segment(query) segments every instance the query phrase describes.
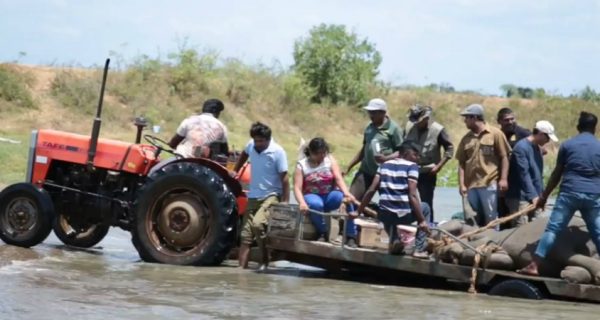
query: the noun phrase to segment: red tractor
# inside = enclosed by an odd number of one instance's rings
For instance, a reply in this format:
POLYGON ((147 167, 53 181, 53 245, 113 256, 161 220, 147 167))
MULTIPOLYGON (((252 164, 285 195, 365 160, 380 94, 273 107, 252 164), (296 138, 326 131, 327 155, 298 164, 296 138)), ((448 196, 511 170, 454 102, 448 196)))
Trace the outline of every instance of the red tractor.
POLYGON ((112 225, 131 232, 133 244, 144 261, 184 265, 215 265, 221 263, 235 242, 238 216, 245 206, 246 198, 239 181, 230 177, 222 163, 207 159, 177 157, 164 141, 154 136, 143 135, 148 144, 140 144, 144 123, 137 123, 136 143, 129 143, 99 138, 102 104, 109 62, 105 66, 97 112, 91 136, 87 136, 52 130, 34 130, 31 136, 27 172, 27 182, 10 185, 0 193, 0 237, 5 243, 25 247, 35 246, 43 241, 53 229, 57 237, 67 245, 86 248, 94 246, 104 238, 112 225), (163 151, 173 153, 175 157, 162 161, 158 158, 163 151))

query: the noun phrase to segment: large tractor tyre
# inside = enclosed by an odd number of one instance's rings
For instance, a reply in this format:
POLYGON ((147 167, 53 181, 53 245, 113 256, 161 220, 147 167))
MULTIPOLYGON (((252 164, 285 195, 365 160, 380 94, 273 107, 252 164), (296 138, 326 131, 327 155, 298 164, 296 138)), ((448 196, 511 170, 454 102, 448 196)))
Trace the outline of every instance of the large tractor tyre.
POLYGON ((52 200, 49 194, 45 190, 40 189, 29 183, 18 183, 5 188, 0 194, 0 239, 8 244, 23 247, 29 247, 37 245, 46 239, 52 228, 52 222, 54 218, 54 208, 52 200))
POLYGON ((58 214, 54 222, 53 229, 56 236, 65 244, 71 246, 83 248, 91 248, 100 242, 108 233, 110 226, 102 224, 89 224, 82 226, 76 226, 71 224, 68 216, 62 214, 58 214))
POLYGON ((491 288, 488 293, 492 295, 504 296, 517 298, 532 299, 537 300, 544 299, 545 296, 541 290, 536 286, 530 282, 523 280, 514 279, 510 279, 498 283, 491 288))
POLYGON ((236 207, 235 198, 221 177, 209 168, 194 163, 180 162, 162 168, 150 175, 144 185, 140 188, 134 204, 132 232, 132 242, 143 261, 182 265, 218 265, 224 260, 235 240, 236 207))

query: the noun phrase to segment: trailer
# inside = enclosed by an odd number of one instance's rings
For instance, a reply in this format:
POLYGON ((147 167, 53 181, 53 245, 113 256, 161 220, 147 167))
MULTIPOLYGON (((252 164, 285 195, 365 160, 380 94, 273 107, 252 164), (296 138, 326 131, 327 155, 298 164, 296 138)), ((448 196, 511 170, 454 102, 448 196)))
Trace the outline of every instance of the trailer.
MULTIPOLYGON (((472 275, 477 273, 473 284, 477 291, 486 292, 492 295, 497 295, 533 299, 554 298, 580 300, 600 303, 600 286, 595 285, 570 283, 560 278, 536 277, 525 275, 510 271, 460 265, 447 263, 433 259, 424 259, 414 258, 408 255, 390 255, 385 248, 353 248, 344 245, 344 241, 338 244, 310 240, 313 235, 305 231, 306 225, 304 215, 299 212, 297 205, 277 204, 270 208, 271 215, 267 237, 268 248, 279 257, 289 261, 333 271, 346 270, 350 272, 367 272, 380 275, 384 274, 415 277, 423 280, 425 285, 431 281, 468 284, 472 283, 472 275)), ((326 216, 345 216, 342 214, 330 213, 326 216)))

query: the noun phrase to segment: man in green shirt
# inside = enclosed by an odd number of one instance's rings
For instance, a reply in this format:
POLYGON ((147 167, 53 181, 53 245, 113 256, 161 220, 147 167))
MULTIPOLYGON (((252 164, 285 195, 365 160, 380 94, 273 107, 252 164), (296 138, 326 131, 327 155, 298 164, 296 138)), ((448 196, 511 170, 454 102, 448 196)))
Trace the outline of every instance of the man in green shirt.
POLYGON ((403 130, 387 115, 387 106, 385 100, 376 98, 369 101, 368 105, 362 108, 368 112, 371 122, 366 128, 364 133, 362 146, 360 150, 349 164, 344 174, 349 173, 354 166, 360 162, 361 164, 351 184, 350 191, 356 199, 362 199, 367 189, 371 185, 380 164, 397 157, 399 148, 403 141, 403 130))

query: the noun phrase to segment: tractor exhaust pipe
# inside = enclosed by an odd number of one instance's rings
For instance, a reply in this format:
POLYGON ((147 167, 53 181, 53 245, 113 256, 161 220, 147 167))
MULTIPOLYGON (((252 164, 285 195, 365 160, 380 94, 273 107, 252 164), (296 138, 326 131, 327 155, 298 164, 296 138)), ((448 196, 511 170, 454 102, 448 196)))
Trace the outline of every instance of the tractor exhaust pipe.
POLYGON ((106 59, 103 75, 100 94, 99 99, 96 116, 94 120, 93 125, 89 149, 88 153, 87 166, 90 171, 94 168, 93 164, 98 142, 101 124, 101 116, 105 87, 109 65, 110 59, 106 59))

